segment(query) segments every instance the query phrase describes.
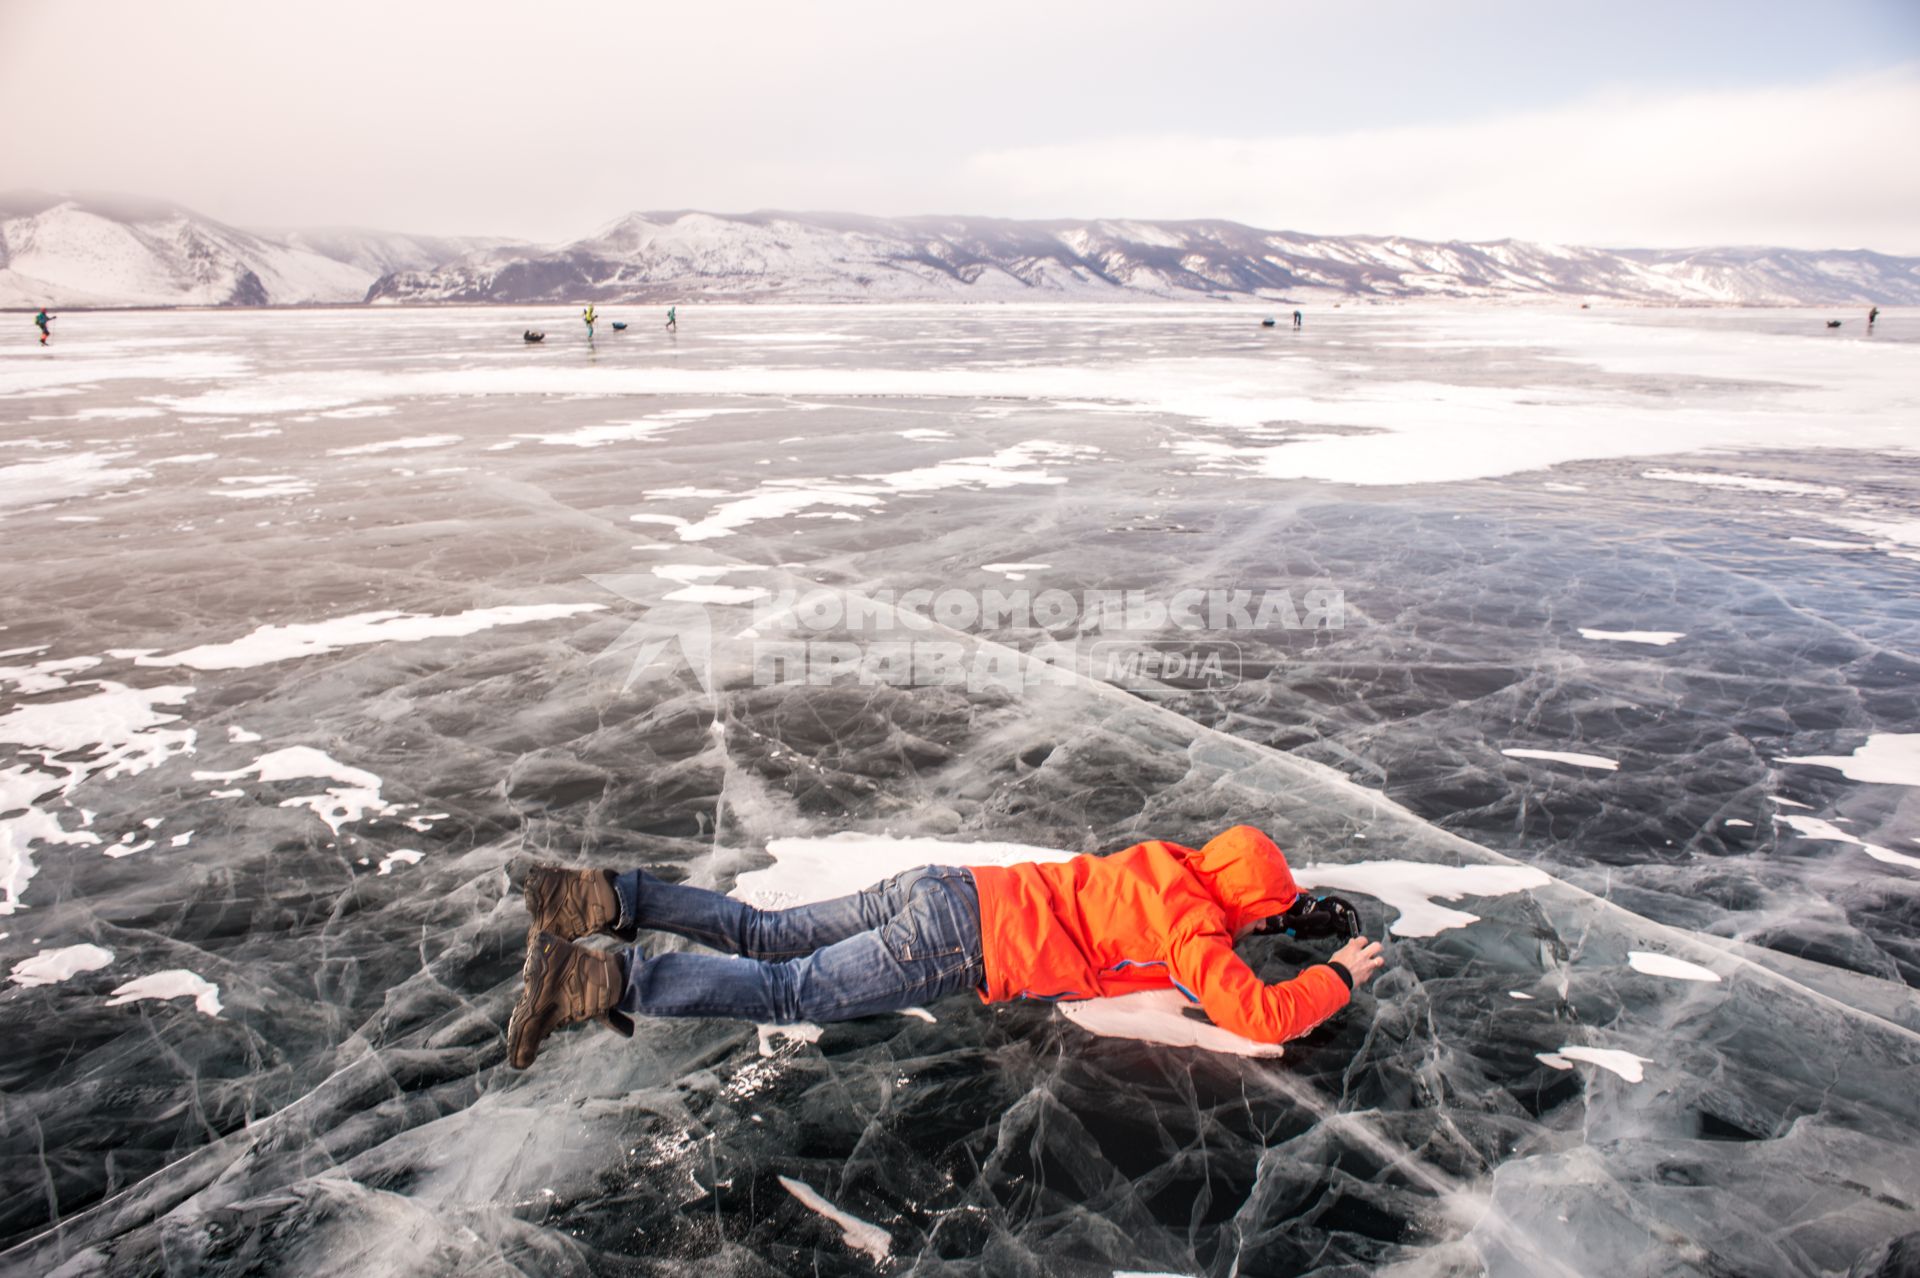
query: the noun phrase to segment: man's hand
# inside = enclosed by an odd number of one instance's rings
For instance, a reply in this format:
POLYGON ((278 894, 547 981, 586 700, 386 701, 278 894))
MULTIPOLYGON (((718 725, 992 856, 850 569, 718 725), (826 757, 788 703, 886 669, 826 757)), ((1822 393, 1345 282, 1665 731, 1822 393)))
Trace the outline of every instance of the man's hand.
POLYGON ((1365 984, 1384 966, 1382 947, 1379 942, 1370 942, 1365 936, 1358 936, 1349 941, 1331 957, 1330 962, 1339 964, 1351 975, 1353 987, 1357 989, 1365 984))

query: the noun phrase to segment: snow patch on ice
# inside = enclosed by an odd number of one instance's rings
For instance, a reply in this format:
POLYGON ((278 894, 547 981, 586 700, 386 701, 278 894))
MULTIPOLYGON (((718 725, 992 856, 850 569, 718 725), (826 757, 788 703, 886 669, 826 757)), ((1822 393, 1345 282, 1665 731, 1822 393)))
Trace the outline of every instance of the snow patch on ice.
POLYGON ((0 915, 13 913, 36 870, 30 851, 32 843, 99 844, 102 840, 84 829, 67 831, 53 813, 38 805, 57 796, 66 797, 83 781, 93 777, 112 778, 138 774, 194 749, 195 730, 171 727, 181 718, 158 707, 179 705, 195 689, 180 685, 136 689, 105 680, 81 684, 95 691, 65 700, 20 705, 0 718, 0 743, 17 747, 21 762, 0 772, 0 813, 13 812, 19 815, 0 817, 0 915), (37 767, 28 765, 27 756, 37 756, 37 767))
POLYGON ((722 415, 761 411, 749 408, 693 408, 663 412, 641 419, 619 421, 579 428, 568 432, 519 434, 515 438, 555 446, 590 448, 643 439, 664 429, 694 421, 722 415))
POLYGON ((151 472, 135 467, 122 467, 112 464, 130 457, 130 453, 80 452, 43 460, 0 466, 0 513, 15 508, 61 501, 90 494, 98 490, 149 477, 151 472))
POLYGON ((1744 475, 1731 475, 1711 472, 1657 469, 1642 472, 1642 478, 1671 482, 1682 482, 1711 487, 1743 489, 1753 491, 1833 498, 1843 498, 1848 495, 1846 490, 1838 487, 1744 475))
POLYGON ((459 614, 430 615, 383 611, 351 615, 319 622, 263 626, 230 643, 202 645, 169 655, 140 657, 135 664, 162 667, 185 666, 202 670, 222 670, 252 667, 296 658, 328 654, 345 647, 386 642, 413 642, 435 638, 467 636, 494 627, 559 619, 606 608, 601 603, 510 605, 470 610, 459 614))
POLYGON ((679 563, 657 564, 651 570, 653 574, 683 585, 692 584, 705 580, 712 580, 742 569, 732 565, 707 565, 679 563))
POLYGON ((776 1054, 775 1038, 785 1038, 810 1044, 817 1043, 824 1033, 824 1027, 810 1022, 797 1022, 788 1024, 775 1024, 765 1023, 756 1025, 759 1055, 770 1058, 776 1054))
POLYGON ((1874 544, 1865 542, 1846 542, 1834 540, 1801 536, 1792 536, 1786 539, 1791 543, 1810 545, 1816 548, 1848 552, 1870 552, 1878 548, 1874 544))
POLYGON ((1718 983, 1723 979, 1719 974, 1706 967, 1668 955, 1642 951, 1630 951, 1628 956, 1630 967, 1645 974, 1681 980, 1718 983))
POLYGON ((990 563, 981 566, 983 571, 997 573, 1015 581, 1024 580, 1028 573, 1049 569, 1052 565, 1045 563, 990 563))
POLYGON ((1920 858, 1870 843, 1828 821, 1813 817, 1784 814, 1776 814, 1776 821, 1787 825, 1802 837, 1818 841, 1837 842, 1857 846, 1869 856, 1884 863, 1899 865, 1920 870, 1920 858))
POLYGON ((9 978, 12 982, 29 988, 62 982, 82 972, 98 970, 109 965, 113 959, 112 951, 93 944, 81 944, 67 947, 45 949, 13 966, 9 978))
POLYGON ((396 865, 415 865, 423 859, 424 853, 419 850, 395 850, 381 859, 378 864, 377 873, 381 875, 388 875, 396 865))
POLYGON ((73 415, 74 419, 82 421, 111 420, 136 420, 160 417, 165 415, 161 408, 150 406, 126 406, 122 407, 100 407, 81 410, 73 415))
POLYGON ((1464 896, 1491 897, 1542 887, 1552 882, 1551 875, 1532 867, 1491 865, 1452 866, 1412 861, 1371 861, 1346 864, 1312 864, 1293 868, 1295 881, 1301 886, 1351 892, 1372 896, 1399 912, 1387 931, 1396 936, 1421 937, 1477 922, 1479 916, 1436 904, 1436 900, 1457 900, 1464 896))
POLYGON ((461 442, 462 436, 447 434, 439 434, 386 440, 362 445, 328 450, 328 455, 338 457, 368 455, 398 450, 412 450, 442 448, 461 442))
POLYGON ((304 746, 294 746, 264 754, 247 767, 231 771, 195 771, 192 778, 203 781, 231 781, 255 776, 263 784, 299 779, 320 778, 337 782, 319 794, 298 796, 281 801, 281 808, 308 807, 337 835, 343 825, 361 820, 370 811, 378 815, 391 815, 399 810, 397 805, 384 805, 381 800, 381 779, 373 773, 340 763, 320 750, 304 746))
POLYGON ((1899 548, 1920 546, 1920 520, 1888 520, 1884 518, 1866 518, 1847 516, 1821 516, 1824 522, 1874 539, 1873 549, 1885 551, 1902 558, 1914 558, 1910 555, 1899 548))
POLYGON ((197 1011, 210 1017, 219 1017, 222 1008, 218 986, 185 969, 168 969, 130 981, 116 988, 107 1002, 110 1007, 142 1000, 167 1000, 183 997, 193 997, 197 1011))
POLYGON ((1616 771, 1619 766, 1617 761, 1590 754, 1522 748, 1514 748, 1501 750, 1502 755, 1514 758, 1558 762, 1596 770, 1616 771))
POLYGON ((697 584, 682 587, 666 594, 663 598, 668 601, 723 605, 734 605, 746 603, 769 596, 769 591, 759 587, 728 586, 715 584, 697 584))
POLYGON ((728 535, 749 524, 789 516, 822 505, 868 508, 882 504, 871 488, 818 486, 798 487, 784 484, 758 489, 717 507, 705 519, 678 527, 677 534, 684 541, 701 541, 728 535))
MULTIPOLYGON (((0 683, 11 684, 21 696, 31 696, 68 687, 71 683, 65 676, 90 669, 101 664, 99 658, 90 656, 44 660, 29 666, 0 667, 0 683)), ((22 655, 45 649, 19 649, 22 655)))
POLYGON ((782 1186, 809 1208, 832 1221, 841 1228, 843 1241, 851 1248, 867 1255, 876 1265, 884 1263, 890 1255, 892 1239, 888 1231, 836 1208, 805 1182, 782 1175, 777 1178, 782 1186))
POLYGON ((1582 637, 1591 640, 1629 642, 1662 646, 1669 645, 1686 636, 1684 632, 1640 631, 1612 631, 1580 627, 1579 633, 1582 637))
POLYGON ((1641 1083, 1644 1077, 1643 1066, 1651 1060, 1622 1050, 1573 1045, 1560 1047, 1557 1052, 1536 1054, 1536 1058, 1553 1068, 1564 1070, 1572 1068, 1573 1062, 1584 1062, 1612 1072, 1631 1083, 1641 1083))
MULTIPOLYGON (((681 540, 698 541, 728 535, 751 523, 796 515, 818 506, 871 508, 882 504, 886 495, 934 492, 953 487, 995 489, 1028 484, 1056 485, 1068 482, 1064 476, 1053 474, 1045 465, 1095 455, 1100 450, 1090 445, 1066 445, 1040 439, 1012 446, 987 456, 961 458, 900 472, 859 475, 847 480, 813 479, 778 481, 753 490, 717 507, 703 520, 677 529, 681 540)), ((698 496, 697 490, 660 490, 662 496, 698 496)))
POLYGON ((1117 996, 1059 1003, 1055 1010, 1083 1029, 1100 1036, 1126 1038, 1175 1047, 1190 1047, 1257 1058, 1277 1058, 1283 1055, 1282 1046, 1241 1037, 1213 1024, 1185 1015, 1191 1004, 1178 990, 1166 989, 1117 996))
POLYGON ((795 836, 772 839, 765 847, 775 864, 739 875, 732 895, 761 908, 786 908, 850 894, 901 872, 927 865, 1010 865, 1029 861, 1067 861, 1076 854, 1016 843, 951 841, 927 837, 902 837, 846 832, 822 837, 795 836))
POLYGON ((1871 783, 1920 786, 1920 733, 1910 734, 1875 733, 1869 736, 1868 741, 1848 756, 1823 756, 1777 757, 1775 762, 1833 768, 1852 780, 1871 783))
POLYGON ((253 476, 221 477, 217 482, 228 487, 208 491, 213 495, 242 500, 255 500, 306 495, 313 491, 312 483, 293 475, 263 475, 253 476))

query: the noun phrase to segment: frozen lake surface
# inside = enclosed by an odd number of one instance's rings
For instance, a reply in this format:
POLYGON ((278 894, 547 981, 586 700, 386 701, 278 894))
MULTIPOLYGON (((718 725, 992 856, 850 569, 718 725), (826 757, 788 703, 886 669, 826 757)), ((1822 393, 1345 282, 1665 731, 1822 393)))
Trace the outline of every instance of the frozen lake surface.
MULTIPOLYGON (((1905 316, 1828 332, 1820 312, 1615 313, 1449 307, 1315 310, 1296 334, 1241 308, 767 307, 605 315, 595 346, 567 313, 515 310, 68 315, 46 351, 21 338, 0 355, 0 974, 0 1272, 828 1274, 1894 1274, 1884 1251, 1920 1223, 1920 342, 1905 316), (1356 900, 1389 965, 1344 1014, 1274 1054, 1154 998, 1059 1006, 951 1000, 914 1014, 784 1032, 724 1021, 645 1021, 632 1042, 592 1029, 558 1035, 526 1074, 503 1064, 527 915, 505 871, 522 854, 655 872, 773 902, 836 893, 912 865, 1113 850, 1150 836, 1194 844, 1240 821, 1269 830, 1306 883, 1356 900)), ((1270 980, 1326 951, 1256 939, 1241 951, 1270 980)))

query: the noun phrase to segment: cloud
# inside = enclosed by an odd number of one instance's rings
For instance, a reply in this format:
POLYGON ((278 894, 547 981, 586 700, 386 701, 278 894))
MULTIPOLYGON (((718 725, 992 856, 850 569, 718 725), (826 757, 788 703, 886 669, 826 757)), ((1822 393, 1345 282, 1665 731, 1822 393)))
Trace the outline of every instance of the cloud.
POLYGON ((1434 238, 1519 238, 1607 246, 1765 244, 1920 253, 1920 167, 1911 163, 1913 137, 1920 133, 1920 66, 1804 86, 1669 94, 1615 90, 1562 107, 1457 123, 1255 138, 1154 134, 984 151, 966 160, 967 184, 977 195, 1028 216, 1226 217, 1259 226, 1331 233, 1395 233, 1434 238))

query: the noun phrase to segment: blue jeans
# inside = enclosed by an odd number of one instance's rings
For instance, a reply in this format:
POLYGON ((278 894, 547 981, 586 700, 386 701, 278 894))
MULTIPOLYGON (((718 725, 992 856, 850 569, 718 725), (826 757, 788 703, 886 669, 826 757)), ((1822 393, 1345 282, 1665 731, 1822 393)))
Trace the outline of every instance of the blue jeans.
POLYGON ((638 944, 622 952, 626 991, 616 1009, 630 1015, 739 1018, 763 1023, 828 1022, 902 1010, 982 987, 985 977, 977 887, 965 867, 917 867, 846 897, 782 910, 763 910, 714 891, 668 883, 640 869, 615 877, 620 907, 618 925, 672 932, 739 957, 670 952, 648 957, 638 944))

